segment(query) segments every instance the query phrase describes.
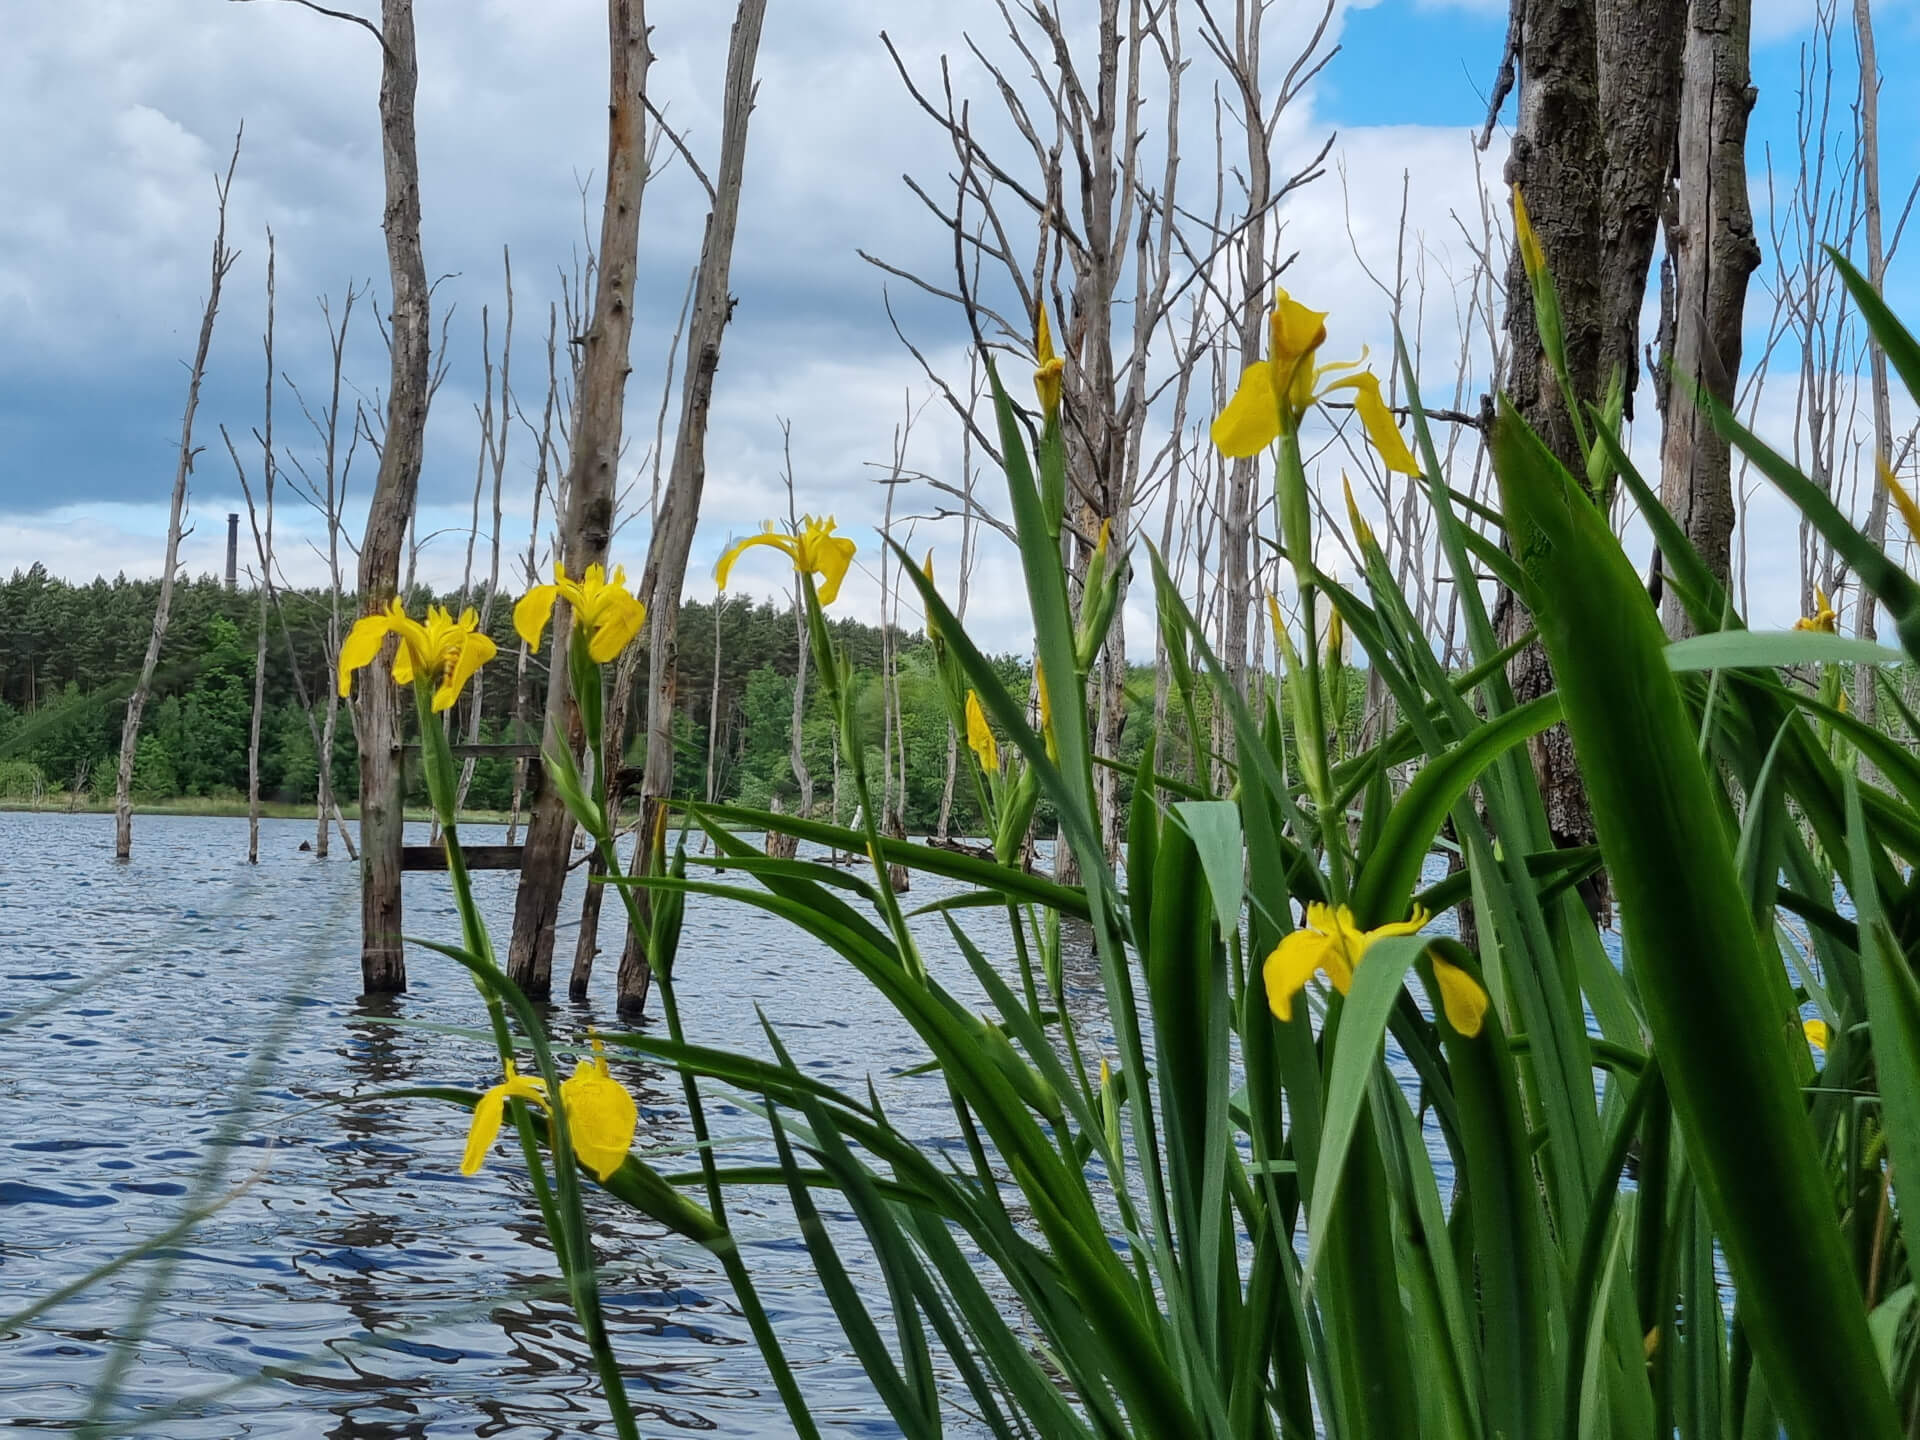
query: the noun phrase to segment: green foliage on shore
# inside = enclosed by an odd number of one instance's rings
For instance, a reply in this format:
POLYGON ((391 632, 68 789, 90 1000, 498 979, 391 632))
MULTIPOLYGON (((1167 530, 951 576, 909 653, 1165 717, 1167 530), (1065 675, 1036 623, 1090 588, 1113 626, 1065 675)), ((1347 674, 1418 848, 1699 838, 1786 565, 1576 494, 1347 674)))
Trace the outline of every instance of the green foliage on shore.
MULTIPOLYGON (((137 679, 157 599, 158 580, 67 582, 36 566, 0 581, 0 801, 24 801, 78 789, 84 797, 111 796, 126 700, 137 679)), ((175 585, 172 617, 143 723, 132 783, 137 802, 230 801, 246 792, 258 595, 204 576, 175 585)), ((675 789, 706 797, 709 740, 717 722, 715 799, 795 809, 800 795, 789 757, 798 639, 789 609, 735 598, 720 612, 720 702, 713 706, 714 616, 712 603, 688 602, 681 615, 675 789)), ((318 712, 334 679, 328 656, 329 596, 321 590, 288 590, 269 630, 261 768, 263 798, 281 804, 311 803, 317 793, 317 752, 307 706, 318 712)), ((903 818, 910 829, 931 829, 938 821, 947 764, 948 724, 923 635, 897 636, 906 778, 903 818)), ((466 735, 472 706, 478 705, 480 740, 518 740, 511 595, 500 595, 486 626, 504 657, 453 711, 456 735, 466 735)), ((840 618, 833 623, 835 645, 853 664, 853 687, 868 736, 882 734, 881 630, 840 618)), ((801 752, 814 780, 815 810, 831 809, 834 721, 816 694, 810 694, 801 752)), ((511 802, 513 762, 482 758, 467 793, 468 810, 506 810, 511 802)), ((336 731, 332 787, 345 801, 357 790, 357 754, 351 720, 343 706, 336 731)), ((537 718, 546 678, 546 657, 528 657, 529 714, 537 718)), ((484 601, 415 588, 409 609, 484 601)), ((1131 687, 1129 731, 1144 730, 1131 711, 1150 709, 1150 683, 1131 687)), ((972 796, 957 786, 953 821, 962 828, 974 822, 972 796)), ((631 765, 644 758, 644 729, 635 717, 625 755, 631 765)), ((1027 683, 1026 663, 1010 657, 1001 662, 1010 685, 1027 683)), ((425 804, 424 779, 410 776, 410 802, 425 804)), ((342 601, 343 630, 357 612, 349 596, 342 601)))

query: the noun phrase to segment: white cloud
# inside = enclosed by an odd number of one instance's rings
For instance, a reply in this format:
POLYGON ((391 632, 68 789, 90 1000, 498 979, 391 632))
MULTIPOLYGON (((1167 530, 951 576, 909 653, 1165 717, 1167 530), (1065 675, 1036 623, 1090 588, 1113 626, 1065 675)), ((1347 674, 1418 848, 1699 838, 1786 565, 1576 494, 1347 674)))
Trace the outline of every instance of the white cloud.
MULTIPOLYGON (((23 139, 0 158, 0 385, 29 400, 0 411, 0 430, 40 437, 43 449, 0 447, 0 570, 39 559, 63 574, 157 571, 183 374, 207 281, 212 185, 242 115, 248 126, 229 228, 243 253, 221 317, 199 439, 213 442, 196 476, 189 570, 220 567, 225 513, 238 499, 214 426, 223 420, 242 436, 258 415, 264 225, 279 236, 279 364, 314 398, 324 379, 316 296, 372 276, 376 295, 357 314, 348 377, 368 401, 385 386, 386 355, 372 323, 384 284, 374 44, 363 32, 285 4, 210 5, 201 0, 98 0, 75 17, 29 6, 0 60, 0 126, 23 139), (95 468, 56 486, 48 476, 110 421, 138 439, 137 454, 101 442, 95 468)), ((915 79, 936 90, 943 53, 981 131, 1006 136, 989 77, 961 43, 964 26, 1018 71, 991 7, 926 0, 819 1, 774 7, 767 26, 732 290, 738 302, 716 387, 705 516, 691 568, 697 594, 723 541, 785 511, 777 415, 791 418, 801 507, 835 512, 869 549, 881 506, 872 463, 887 461, 903 403, 924 404, 928 386, 887 328, 880 276, 854 254, 857 246, 938 278, 951 269, 951 244, 898 178, 911 171, 937 195, 950 188, 951 152, 903 90, 877 32, 896 34, 915 79)), ((419 0, 424 237, 440 315, 453 310, 452 373, 434 408, 420 530, 464 524, 473 480, 480 307, 501 327, 500 246, 512 244, 517 282, 516 397, 537 424, 548 303, 560 295, 604 161, 604 9, 594 0, 419 0)), ((1459 326, 1452 286, 1472 265, 1455 217, 1477 232, 1477 182, 1464 128, 1359 125, 1341 131, 1333 172, 1283 206, 1284 248, 1301 252, 1285 283, 1334 314, 1330 352, 1390 357, 1387 301, 1360 264, 1392 274, 1405 175, 1409 264, 1429 289, 1414 315, 1430 404, 1451 404, 1459 326)), ((699 240, 705 198, 677 158, 666 158, 643 215, 643 269, 629 408, 629 473, 651 444, 669 337, 699 240)), ((730 8, 696 0, 653 5, 654 95, 711 166, 730 8)), ((990 646, 1017 646, 1026 627, 1010 552, 984 540, 974 612, 990 646)), ((908 331, 949 374, 960 370, 963 330, 951 308, 886 281, 908 331)), ((1187 183, 1210 190, 1212 64, 1188 35, 1187 183)), ((957 479, 959 426, 936 400, 915 425, 908 468, 957 479)), ((516 422, 508 471, 506 549, 524 547, 534 447, 516 422)), ((1282 170, 1312 154, 1325 134, 1308 97, 1283 119, 1282 170)), ((296 582, 319 573, 302 545, 313 519, 289 502, 280 513, 287 569, 296 582)), ((423 553, 423 574, 457 583, 463 546, 443 537, 423 553)), ((280 436, 305 446, 304 424, 283 390, 280 436)), ((958 526, 920 526, 915 543, 953 550, 958 526)), ((1271 13, 1272 35, 1320 7, 1296 0, 1271 13)), ((926 514, 937 501, 922 485, 898 497, 901 513, 926 514)), ((846 603, 871 614, 877 587, 857 575, 846 603)), ((1469 409, 1485 379, 1477 351, 1462 389, 1469 409)), ((778 579, 743 570, 738 584, 771 595, 778 579)), ((1137 652, 1152 642, 1136 610, 1130 623, 1137 652)), ((631 553, 645 540, 638 520, 621 537, 631 553)), ((1467 8, 1502 10, 1506 0, 1450 0, 1467 8)))

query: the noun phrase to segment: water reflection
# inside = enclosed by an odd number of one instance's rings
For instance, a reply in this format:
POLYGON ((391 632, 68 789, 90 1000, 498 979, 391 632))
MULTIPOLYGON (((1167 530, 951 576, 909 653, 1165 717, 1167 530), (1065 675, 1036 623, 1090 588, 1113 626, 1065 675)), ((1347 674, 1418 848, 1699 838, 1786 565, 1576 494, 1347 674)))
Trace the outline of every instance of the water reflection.
MULTIPOLYGON (((409 955, 411 993, 393 1002, 360 1004, 353 929, 355 866, 317 865, 297 851, 304 823, 264 821, 260 867, 243 865, 245 826, 233 821, 143 816, 133 865, 112 865, 110 819, 9 814, 5 848, 46 868, 32 877, 0 872, 0 928, 24 963, 4 966, 5 1009, 20 1017, 0 1079, 20 1124, 0 1144, 0 1301, 46 1294, 170 1223, 232 1100, 231 1086, 293 1004, 299 1018, 237 1143, 270 1159, 265 1178, 187 1238, 127 1399, 142 1440, 473 1434, 525 1437, 611 1433, 515 1148, 503 1142, 477 1177, 457 1174, 467 1121, 460 1111, 430 1100, 333 1101, 421 1084, 487 1085, 499 1075, 482 1004, 466 972, 424 951, 409 955), (30 1015, 32 1008, 117 965, 96 987, 30 1015)), ((678 978, 691 1041, 766 1054, 762 1006, 808 1075, 858 1094, 871 1076, 890 1117, 908 1134, 936 1144, 954 1128, 939 1077, 910 1074, 927 1056, 910 1031, 839 958, 747 908, 693 896, 683 929, 678 978)), ((644 1431, 783 1437, 792 1431, 716 1261, 593 1189, 588 1194, 610 1327, 644 1431)), ((782 1190, 730 1190, 729 1211, 788 1355, 828 1434, 894 1434, 822 1295, 782 1190)), ((107 1341, 125 1323, 141 1279, 135 1266, 0 1339, 0 1426, 59 1430, 83 1411, 107 1341)), ((624 1051, 609 1058, 641 1106, 640 1144, 666 1172, 695 1169, 679 1078, 624 1051)), ((710 1089, 708 1116, 730 1165, 770 1159, 751 1108, 710 1089)), ((1067 942, 1068 1009, 1090 1038, 1105 1033, 1097 964, 1077 937, 1067 942)), ((433 936, 458 933, 442 876, 407 876, 408 930, 433 936)), ((930 965, 966 1005, 987 1004, 936 917, 919 926, 930 965)), ((589 1023, 615 1028, 609 996, 548 1011, 567 1069, 589 1023)), ((885 1288, 850 1216, 826 1215, 856 1283, 874 1297, 885 1288)), ((476 876, 488 922, 504 935, 512 909, 511 876, 476 876)), ((1004 975, 1018 986, 1005 919, 982 917, 977 933, 1004 975)), ((916 900, 953 890, 922 879, 916 900)))

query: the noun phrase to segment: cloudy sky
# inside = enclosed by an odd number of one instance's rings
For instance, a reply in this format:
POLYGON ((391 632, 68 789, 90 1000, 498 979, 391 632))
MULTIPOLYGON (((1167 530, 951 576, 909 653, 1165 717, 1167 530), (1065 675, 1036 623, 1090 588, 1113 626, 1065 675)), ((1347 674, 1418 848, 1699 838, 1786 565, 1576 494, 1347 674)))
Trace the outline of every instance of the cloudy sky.
MULTIPOLYGON (((385 384, 385 352, 373 319, 385 304, 375 45, 365 31, 271 0, 0 0, 9 39, 0 56, 0 416, 0 573, 37 561, 67 578, 158 573, 186 376, 208 280, 216 172, 245 122, 228 238, 242 253, 227 280, 198 427, 187 570, 215 571, 240 490, 217 428, 225 423, 256 465, 267 227, 278 240, 278 368, 314 400, 327 381, 319 298, 372 282, 348 342, 347 381, 370 402, 385 384)), ((910 411, 909 468, 957 481, 959 434, 892 333, 885 301, 936 364, 963 370, 960 317, 862 262, 857 249, 936 275, 951 267, 950 241, 901 183, 905 173, 943 190, 951 154, 907 95, 878 36, 884 29, 924 83, 950 55, 956 89, 986 111, 994 97, 966 42, 1007 53, 992 0, 770 0, 732 288, 738 302, 716 388, 705 518, 693 557, 693 593, 711 592, 708 569, 726 539, 783 510, 779 418, 789 419, 802 507, 834 511, 864 541, 879 509, 875 476, 910 411)), ((464 530, 476 462, 482 308, 498 340, 503 317, 502 248, 511 248, 517 305, 513 389, 537 423, 547 316, 583 246, 583 191, 594 209, 605 140, 605 8, 594 0, 418 0, 424 242, 438 316, 450 313, 447 378, 432 411, 420 533, 464 530)), ((1451 345, 1448 278, 1469 268, 1452 216, 1475 212, 1478 183, 1471 144, 1501 45, 1507 0, 1387 0, 1342 6, 1334 26, 1339 52, 1282 127, 1283 171, 1335 136, 1330 170, 1283 209, 1296 289, 1334 311, 1337 349, 1386 341, 1384 307, 1359 262, 1390 268, 1405 173, 1410 228, 1429 266, 1429 355, 1451 345)), ((638 474, 653 430, 668 343, 700 237, 705 197, 674 161, 646 196, 627 469, 638 474)), ((714 0, 653 0, 654 96, 704 165, 712 165, 729 7, 714 0)), ((1794 151, 1798 72, 1813 0, 1756 0, 1755 202, 1766 228, 1764 164, 1794 151)), ((1761 620, 1792 615, 1792 530, 1756 510, 1752 607, 1761 620)), ((987 547, 974 603, 984 639, 1013 646, 1025 627, 1006 554, 987 547)), ((1884 165, 1889 195, 1902 195, 1920 160, 1910 105, 1888 86, 1884 165)), ((1920 58, 1920 5, 1878 4, 1882 69, 1896 76, 1920 58)), ((534 445, 516 423, 507 460, 507 548, 524 550, 534 445)), ((283 496, 281 555, 296 584, 320 577, 312 512, 283 496)), ((441 532, 421 553, 425 578, 458 583, 465 538, 441 532)), ((1189 108, 1208 129, 1216 72, 1190 35, 1189 108)), ((305 454, 312 437, 283 387, 276 437, 305 454)), ((1904 249, 1888 282, 1895 301, 1920 309, 1914 263, 1904 249)), ((1277 0, 1270 50, 1316 5, 1277 0)), ((1189 141, 1188 174, 1211 195, 1205 131, 1189 141)), ((641 517, 615 543, 637 566, 646 542, 641 517)), ((927 512, 936 498, 922 486, 899 497, 903 513, 927 512)), ((953 526, 922 525, 918 544, 957 545, 953 526)), ((872 610, 872 576, 849 585, 849 604, 872 610)), ((779 577, 743 571, 736 583, 771 594, 779 577)), ((1755 285, 1755 311, 1765 312, 1771 255, 1755 285)), ((363 496, 374 467, 363 453, 353 480, 363 496)), ((1502 138, 1483 167, 1496 180, 1502 138)), ((375 0, 337 0, 372 15, 375 0)))

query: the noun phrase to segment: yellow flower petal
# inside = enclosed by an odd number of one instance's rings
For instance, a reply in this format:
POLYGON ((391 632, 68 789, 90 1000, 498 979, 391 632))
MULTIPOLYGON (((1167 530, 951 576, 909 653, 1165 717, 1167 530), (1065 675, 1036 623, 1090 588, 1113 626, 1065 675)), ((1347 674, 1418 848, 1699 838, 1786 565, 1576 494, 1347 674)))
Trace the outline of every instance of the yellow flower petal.
POLYGON ((530 1101, 547 1109, 547 1098, 543 1081, 536 1078, 521 1078, 510 1060, 505 1067, 506 1079, 485 1092, 475 1104, 460 1173, 471 1175, 477 1172, 501 1127, 505 1101, 514 1098, 530 1101))
POLYGON ((561 1095, 575 1156, 603 1182, 622 1166, 630 1149, 637 1126, 637 1107, 630 1093, 608 1072, 604 1059, 580 1060, 573 1075, 561 1084, 561 1095))
POLYGON ((481 1096, 473 1111, 460 1173, 468 1177, 478 1172, 501 1127, 505 1098, 500 1087, 493 1087, 481 1096))
POLYGON ((1538 275, 1544 268, 1546 263, 1542 247, 1533 226, 1520 189, 1516 186, 1513 191, 1513 205, 1516 242, 1523 261, 1523 266, 1530 278, 1538 275))
POLYGON ((1036 332, 1036 367, 1034 377, 1035 390, 1045 417, 1049 420, 1057 414, 1061 402, 1064 362, 1054 351, 1047 309, 1043 302, 1038 309, 1036 332))
POLYGON ((996 740, 989 727, 977 693, 970 688, 966 695, 965 712, 968 746, 976 754, 983 769, 990 774, 998 774, 999 760, 996 740))
POLYGON ((1470 1038, 1479 1034, 1489 1002, 1486 992, 1465 970, 1444 960, 1435 957, 1432 964, 1440 1001, 1449 1024, 1461 1035, 1470 1038))
POLYGON ((1314 973, 1322 968, 1330 946, 1327 935, 1310 928, 1301 928, 1286 935, 1264 961, 1262 974, 1271 1012, 1283 1022, 1291 1022, 1294 997, 1300 993, 1314 973))
POLYGON ((828 536, 822 539, 814 570, 821 578, 818 593, 822 607, 831 605, 836 597, 857 549, 855 542, 847 537, 828 536))
POLYGON ((338 669, 338 689, 341 697, 350 696, 351 674, 371 663, 377 656, 391 628, 388 616, 383 612, 365 616, 357 620, 341 648, 338 669))
POLYGON ((1326 387, 1327 393, 1341 388, 1354 392, 1354 408, 1374 449, 1388 470, 1415 477, 1422 473, 1400 434, 1382 396, 1379 380, 1369 372, 1364 371, 1335 381, 1326 387))
POLYGON ((609 586, 604 592, 593 619, 593 633, 589 648, 590 657, 597 663, 604 664, 618 656, 633 640, 645 622, 646 607, 625 588, 609 586))
POLYGON ((1913 536, 1920 539, 1920 506, 1901 484, 1884 456, 1878 456, 1877 469, 1881 483, 1885 486, 1913 536))
POLYGON ((453 705, 467 682, 482 665, 493 658, 497 652, 497 646, 491 638, 475 630, 467 632, 463 638, 442 684, 436 692, 432 707, 435 712, 444 711, 453 705))
POLYGON ((793 537, 778 534, 769 529, 738 542, 723 552, 716 565, 715 576, 718 587, 722 590, 726 588, 731 568, 740 555, 748 549, 758 545, 766 545, 781 550, 791 558, 796 558, 798 545, 793 537))
POLYGON ((1325 321, 1328 313, 1314 311, 1294 300, 1285 289, 1277 289, 1275 305, 1269 316, 1270 358, 1285 371, 1292 371, 1298 359, 1311 356, 1326 339, 1325 321))
POLYGON ((538 651, 559 593, 557 585, 539 584, 529 589, 516 604, 513 617, 516 631, 532 652, 538 651))
POLYGON ((1802 1026, 1804 1037, 1809 1044, 1825 1052, 1830 1049, 1831 1032, 1827 1023, 1821 1019, 1815 1018, 1805 1020, 1802 1026))
POLYGON ((1270 363, 1258 360, 1247 367, 1233 396, 1211 426, 1211 437, 1216 449, 1229 458, 1247 458, 1258 454, 1279 439, 1282 428, 1270 363))

